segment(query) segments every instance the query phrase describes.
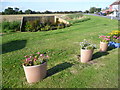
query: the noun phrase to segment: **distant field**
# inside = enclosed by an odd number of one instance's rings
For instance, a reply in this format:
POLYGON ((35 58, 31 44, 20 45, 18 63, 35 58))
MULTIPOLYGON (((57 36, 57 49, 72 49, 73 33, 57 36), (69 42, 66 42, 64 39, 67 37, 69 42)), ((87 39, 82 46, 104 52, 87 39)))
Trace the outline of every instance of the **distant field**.
POLYGON ((12 21, 20 21, 21 20, 23 16, 57 16, 66 15, 64 14, 24 14, 20 15, 0 15, 1 18, 2 17, 1 19, 0 17, 0 22, 2 22, 2 20, 5 21, 3 20, 12 21))

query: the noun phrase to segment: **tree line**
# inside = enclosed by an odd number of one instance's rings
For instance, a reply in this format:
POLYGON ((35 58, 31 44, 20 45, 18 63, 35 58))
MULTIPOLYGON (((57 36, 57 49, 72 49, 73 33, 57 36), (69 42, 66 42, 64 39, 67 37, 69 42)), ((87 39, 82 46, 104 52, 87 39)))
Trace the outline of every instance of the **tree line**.
MULTIPOLYGON (((4 15, 17 14, 63 14, 76 13, 81 13, 83 12, 81 11, 58 11, 54 12, 50 11, 47 10, 43 12, 37 11, 33 11, 30 9, 25 10, 24 12, 18 8, 17 7, 13 8, 9 7, 2 12, 0 14, 4 15)), ((89 13, 100 12, 101 10, 101 8, 92 7, 88 10, 87 10, 84 12, 83 13, 89 13)))
POLYGON ((43 12, 37 11, 33 11, 30 9, 25 10, 24 12, 18 8, 16 8, 18 7, 14 8, 9 7, 2 12, 0 13, 3 15, 16 14, 52 14, 56 13, 60 14, 73 13, 79 13, 83 11, 58 11, 54 12, 50 11, 47 10, 43 12))

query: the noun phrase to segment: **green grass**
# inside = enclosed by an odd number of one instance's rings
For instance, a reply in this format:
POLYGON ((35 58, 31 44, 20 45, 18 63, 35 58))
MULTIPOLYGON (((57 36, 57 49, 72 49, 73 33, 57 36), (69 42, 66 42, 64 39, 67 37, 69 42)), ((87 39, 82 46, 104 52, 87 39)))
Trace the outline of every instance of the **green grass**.
POLYGON ((77 23, 70 27, 63 29, 51 31, 43 32, 31 32, 13 33, 7 34, 2 36, 3 42, 2 41, 3 46, 2 63, 3 85, 4 88, 117 88, 118 86, 118 49, 112 49, 105 53, 100 53, 98 52, 99 48, 99 35, 106 34, 112 31, 117 29, 118 23, 116 20, 112 20, 105 18, 94 16, 89 16, 91 19, 87 21, 79 23, 77 23), (25 55, 27 55, 32 54, 36 52, 39 51, 42 53, 46 52, 50 57, 50 59, 48 62, 48 77, 43 80, 43 81, 37 83, 31 84, 27 84, 26 80, 22 65, 21 65, 25 55), (83 39, 86 39, 91 42, 96 44, 98 49, 94 50, 94 60, 87 64, 83 64, 79 62, 78 56, 80 55, 80 47, 79 42, 83 41, 83 39))

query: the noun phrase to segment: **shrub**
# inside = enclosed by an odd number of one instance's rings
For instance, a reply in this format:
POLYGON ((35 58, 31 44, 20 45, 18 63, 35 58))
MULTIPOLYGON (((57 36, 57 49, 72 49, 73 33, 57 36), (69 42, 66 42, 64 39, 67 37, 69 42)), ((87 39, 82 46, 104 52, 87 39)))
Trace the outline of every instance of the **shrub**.
POLYGON ((39 20, 36 20, 32 21, 27 21, 25 27, 25 31, 29 31, 33 32, 40 31, 48 31, 50 30, 61 29, 69 26, 71 26, 63 23, 57 22, 53 24, 49 23, 50 22, 46 23, 40 23, 40 21, 39 20))
POLYGON ((59 23, 57 27, 59 29, 65 28, 66 26, 67 25, 63 23, 59 23))
POLYGON ((71 24, 73 24, 86 21, 90 20, 90 18, 89 17, 85 18, 76 20, 70 21, 71 24))
POLYGON ((33 31, 33 32, 37 31, 41 28, 39 20, 35 20, 33 21, 27 21, 25 27, 25 31, 33 31))
POLYGON ((82 17, 84 15, 81 13, 77 14, 71 14, 64 17, 63 18, 67 20, 77 19, 78 18, 82 17))
POLYGON ((46 31, 50 30, 51 26, 49 25, 47 25, 43 27, 42 26, 41 31, 46 31))
POLYGON ((89 42, 84 39, 84 41, 82 42, 80 42, 81 49, 89 50, 92 49, 96 49, 96 44, 89 43, 89 42))
POLYGON ((26 21, 25 30, 26 31, 30 31, 34 28, 33 27, 30 21, 28 21, 27 23, 26 21))
POLYGON ((14 32, 20 30, 20 22, 18 21, 9 22, 7 21, 3 21, 2 24, 2 32, 14 32))

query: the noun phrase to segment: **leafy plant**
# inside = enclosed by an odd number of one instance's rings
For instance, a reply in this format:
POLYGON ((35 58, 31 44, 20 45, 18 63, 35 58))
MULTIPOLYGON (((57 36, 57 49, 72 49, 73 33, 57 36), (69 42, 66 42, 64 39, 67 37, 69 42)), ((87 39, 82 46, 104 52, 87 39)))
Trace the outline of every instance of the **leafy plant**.
POLYGON ((32 54, 28 56, 23 56, 27 59, 23 60, 24 61, 23 65, 27 66, 31 66, 43 64, 43 63, 47 62, 47 61, 49 57, 50 56, 42 54, 39 52, 35 53, 37 54, 32 54))
POLYGON ((71 24, 79 23, 82 22, 90 20, 90 19, 91 18, 87 17, 86 18, 75 20, 70 21, 71 24))
POLYGON ((102 36, 104 35, 98 37, 101 39, 101 42, 105 42, 108 43, 111 39, 110 38, 112 37, 108 36, 102 36))
POLYGON ((115 42, 120 43, 120 31, 118 30, 114 30, 110 33, 109 34, 111 37, 111 41, 115 42))
POLYGON ((40 21, 39 20, 35 20, 33 21, 27 21, 25 27, 26 32, 27 31, 31 31, 34 32, 40 30, 41 26, 40 21))
POLYGON ((29 21, 27 23, 26 21, 25 30, 27 31, 31 31, 32 30, 32 26, 29 21))
POLYGON ((2 24, 2 32, 14 32, 20 30, 20 22, 18 21, 9 22, 7 21, 3 21, 2 24))
POLYGON ((40 23, 40 21, 38 20, 34 20, 36 21, 27 21, 25 27, 25 31, 29 31, 33 32, 40 31, 47 31, 51 30, 60 29, 67 27, 71 26, 69 25, 68 25, 62 22, 63 23, 57 22, 53 24, 49 23, 51 22, 45 23, 40 23))
POLYGON ((71 14, 64 17, 64 18, 68 20, 77 19, 83 16, 83 14, 81 13, 77 14, 71 14))
POLYGON ((85 41, 81 42, 80 43, 81 48, 87 50, 96 49, 96 45, 94 44, 89 43, 89 42, 84 39, 84 40, 85 41))
POLYGON ((115 36, 119 37, 120 35, 120 30, 114 30, 108 34, 111 36, 115 36))
POLYGON ((113 36, 111 41, 113 41, 117 43, 120 43, 120 35, 118 38, 117 36, 113 36))

